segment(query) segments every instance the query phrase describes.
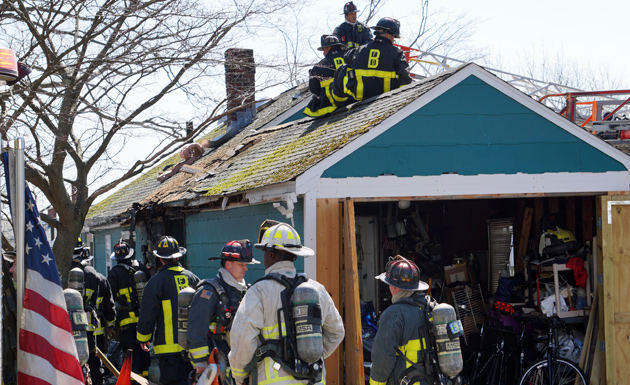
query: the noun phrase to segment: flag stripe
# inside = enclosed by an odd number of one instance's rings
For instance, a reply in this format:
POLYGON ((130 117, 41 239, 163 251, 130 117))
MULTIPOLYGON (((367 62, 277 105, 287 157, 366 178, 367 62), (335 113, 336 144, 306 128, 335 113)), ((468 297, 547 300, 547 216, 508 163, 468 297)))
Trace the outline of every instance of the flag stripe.
POLYGON ((29 310, 24 311, 25 326, 21 329, 31 333, 36 333, 40 335, 51 344, 61 350, 69 354, 73 355, 77 354, 76 346, 75 344, 73 335, 65 329, 53 327, 46 323, 46 319, 35 313, 29 310))
POLYGON ((30 289, 25 290, 24 306, 24 310, 32 310, 46 319, 55 327, 66 329, 71 329, 71 326, 67 310, 54 305, 49 302, 38 293, 30 289))
POLYGON ((79 365, 69 366, 64 364, 71 362, 74 357, 72 355, 58 349, 41 336, 37 334, 24 330, 22 330, 20 334, 20 345, 23 352, 34 354, 48 361, 58 370, 78 379, 82 379, 82 372, 79 365))
POLYGON ((61 286, 46 279, 37 271, 29 269, 29 273, 27 276, 26 286, 31 290, 37 293, 47 301, 56 306, 65 309, 66 307, 65 298, 61 289, 61 286))
POLYGON ((32 383, 39 384, 64 385, 83 385, 83 379, 79 380, 57 370, 47 361, 40 357, 26 353, 22 354, 29 362, 29 366, 26 367, 18 373, 18 377, 22 375, 27 376, 28 380, 25 382, 19 381, 19 384, 31 385, 32 383), (31 380, 36 381, 42 381, 40 382, 30 382, 31 380))

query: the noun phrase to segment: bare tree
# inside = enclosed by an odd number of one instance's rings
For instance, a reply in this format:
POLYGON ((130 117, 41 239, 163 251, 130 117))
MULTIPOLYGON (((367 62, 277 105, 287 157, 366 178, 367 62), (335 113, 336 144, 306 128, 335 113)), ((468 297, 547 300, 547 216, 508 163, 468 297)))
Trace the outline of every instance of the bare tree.
POLYGON ((4 140, 18 136, 26 136, 26 179, 42 192, 58 214, 58 218, 41 215, 58 232, 53 248, 62 274, 69 269, 73 247, 80 232, 89 208, 98 197, 160 162, 196 137, 216 119, 223 100, 212 95, 213 85, 222 79, 223 52, 243 36, 240 26, 247 23, 250 28, 284 9, 291 0, 234 0, 230 2, 197 2, 193 0, 62 0, 54 2, 31 0, 2 0, 0 4, 0 23, 3 29, 0 45, 14 49, 22 61, 34 69, 29 78, 9 89, 0 86, 0 98, 5 109, 0 120, 0 134, 4 140), (185 97, 200 123, 191 133, 185 134, 184 122, 191 117, 172 107, 185 97), (131 151, 124 145, 137 137, 146 138, 131 151), (131 165, 123 159, 131 152, 143 154, 131 165), (102 183, 112 172, 116 176, 108 182, 102 183), (95 181, 100 183, 91 191, 95 181))

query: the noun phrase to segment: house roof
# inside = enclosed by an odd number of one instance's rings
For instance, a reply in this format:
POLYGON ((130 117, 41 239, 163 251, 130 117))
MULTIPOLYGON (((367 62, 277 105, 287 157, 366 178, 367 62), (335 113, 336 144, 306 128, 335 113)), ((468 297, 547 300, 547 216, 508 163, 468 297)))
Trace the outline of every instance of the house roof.
MULTIPOLYGON (((176 163, 179 159, 175 156, 93 208, 88 216, 93 224, 122 214, 135 202, 145 205, 152 204, 185 204, 217 200, 222 197, 293 181, 307 174, 347 152, 385 130, 383 122, 418 104, 419 98, 444 83, 452 83, 447 80, 460 72, 483 72, 484 76, 494 78, 507 88, 507 92, 515 93, 526 99, 531 99, 486 71, 473 64, 467 64, 441 73, 410 85, 346 107, 325 118, 305 118, 279 125, 268 124, 279 120, 276 118, 310 97, 302 88, 289 90, 260 110, 256 119, 226 143, 215 149, 206 150, 204 154, 192 164, 194 174, 180 171, 165 181, 159 183, 156 178, 164 165, 176 163)), ((530 100, 544 113, 574 125, 538 102, 530 100)), ((585 136, 586 141, 596 140, 585 136)))

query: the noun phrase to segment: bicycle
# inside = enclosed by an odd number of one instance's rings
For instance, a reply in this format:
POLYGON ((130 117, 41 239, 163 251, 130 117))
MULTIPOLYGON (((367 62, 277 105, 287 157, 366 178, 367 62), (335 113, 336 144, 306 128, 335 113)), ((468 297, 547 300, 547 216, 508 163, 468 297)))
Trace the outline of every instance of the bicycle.
POLYGON ((548 319, 522 315, 516 318, 521 322, 528 321, 547 324, 548 328, 546 352, 546 356, 536 361, 528 367, 520 378, 519 385, 586 385, 588 382, 584 373, 576 364, 566 359, 559 357, 558 352, 559 345, 558 342, 559 338, 557 330, 561 328, 566 328, 566 324, 557 315, 548 319))
POLYGON ((480 331, 480 348, 475 357, 475 362, 472 375, 468 383, 471 385, 480 385, 484 384, 497 385, 514 384, 520 378, 521 356, 521 349, 524 338, 524 331, 519 333, 507 328, 489 326, 483 325, 480 331), (488 331, 498 332, 498 337, 496 341, 489 344, 489 349, 484 347, 485 340, 488 339, 488 331), (512 340, 516 340, 516 344, 512 343, 512 340), (511 339, 507 336, 515 336, 511 339))

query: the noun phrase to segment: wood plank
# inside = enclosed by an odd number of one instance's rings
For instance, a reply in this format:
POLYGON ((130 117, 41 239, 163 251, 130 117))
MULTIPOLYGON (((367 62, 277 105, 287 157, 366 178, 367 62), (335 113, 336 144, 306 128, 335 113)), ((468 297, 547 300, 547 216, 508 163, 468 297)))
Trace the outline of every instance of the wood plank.
MULTIPOLYGON (((576 201, 575 197, 567 196, 569 197, 565 197, 565 221, 566 229, 570 231, 574 234, 576 234, 576 201)), ((583 245, 584 239, 579 240, 583 245)), ((589 239, 591 238, 586 238, 589 239)))
MULTIPOLYGON (((116 378, 118 378, 120 374, 117 368, 112 364, 98 347, 96 347, 96 352, 98 357, 116 378)), ((134 381, 140 385, 159 385, 133 372, 131 372, 131 377, 134 381)))
POLYGON ((559 212, 559 198, 557 197, 552 197, 548 198, 548 213, 550 214, 554 214, 559 212))
POLYGON ((527 252, 527 248, 529 240, 531 228, 531 224, 533 217, 533 208, 527 206, 524 211, 522 224, 521 229, 521 233, 519 239, 517 255, 516 254, 515 268, 516 272, 523 272, 524 268, 523 263, 523 258, 527 252))
POLYGON ((606 384, 616 384, 617 380, 614 330, 614 314, 615 310, 614 293, 614 274, 613 241, 612 226, 608 224, 607 217, 607 204, 612 199, 608 195, 601 198, 601 204, 602 242, 602 257, 603 293, 602 301, 603 313, 602 322, 604 325, 604 333, 603 337, 605 345, 607 349, 605 356, 604 364, 606 380, 606 384))
MULTIPOLYGON (((341 205, 338 199, 317 199, 316 206, 316 240, 318 254, 317 273, 317 281, 325 286, 338 310, 343 314, 342 286, 341 281, 342 261, 341 252, 342 248, 341 205)), ((341 385, 343 381, 343 343, 334 353, 325 360, 326 374, 326 380, 328 384, 341 385)))
POLYGON ((594 201, 593 197, 585 197, 580 197, 582 207, 581 208, 582 237, 584 241, 592 239, 595 235, 594 230, 595 218, 594 201))
POLYGON ((535 230, 534 234, 539 235, 541 234, 540 222, 542 218, 545 213, 544 206, 544 200, 541 198, 537 198, 535 199, 534 200, 534 230, 535 230))
POLYGON ((346 335, 345 339, 346 343, 345 348, 346 359, 345 363, 346 369, 345 383, 351 385, 364 385, 363 349, 362 342, 359 289, 358 285, 359 279, 356 245, 356 232, 354 210, 354 204, 352 199, 346 199, 344 206, 344 269, 345 317, 346 335))
MULTIPOLYGON (((579 363, 580 368, 586 372, 589 368, 588 367, 588 363, 590 356, 590 349, 593 343, 595 345, 596 334, 594 331, 595 324, 595 320, 598 319, 597 310, 597 298, 596 296, 591 309, 590 316, 588 322, 586 331, 584 336, 584 340, 579 363)), ((596 289, 595 295, 597 295, 597 291, 596 289)))

